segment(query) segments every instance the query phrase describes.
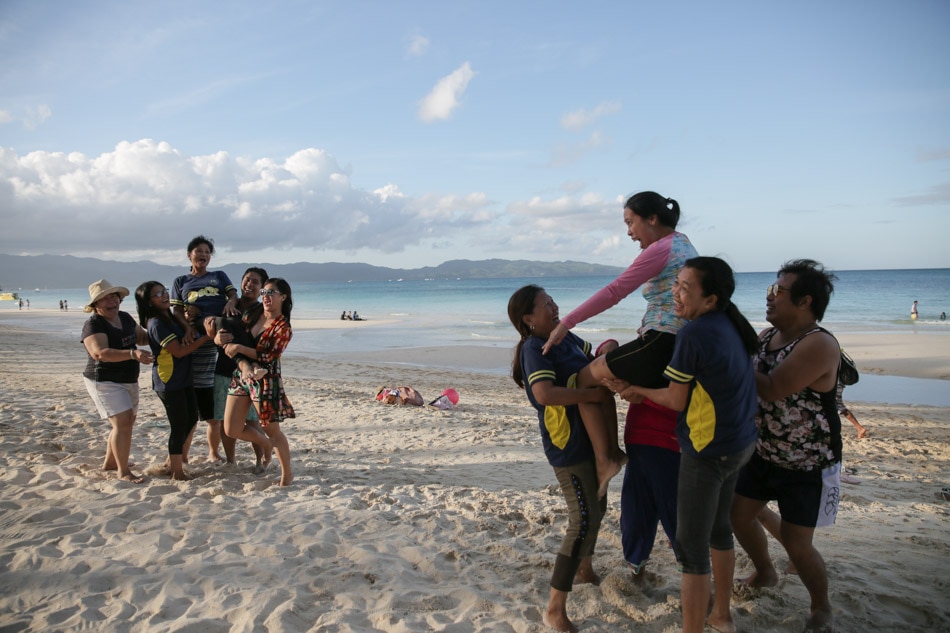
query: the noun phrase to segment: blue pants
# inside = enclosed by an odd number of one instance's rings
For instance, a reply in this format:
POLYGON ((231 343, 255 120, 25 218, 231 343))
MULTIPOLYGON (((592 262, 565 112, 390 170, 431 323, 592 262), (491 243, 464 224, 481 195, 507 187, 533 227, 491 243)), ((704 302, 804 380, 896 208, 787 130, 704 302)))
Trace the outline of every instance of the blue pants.
POLYGON ((624 557, 638 573, 640 568, 649 559, 656 538, 658 523, 662 523, 665 532, 671 543, 675 543, 677 524, 677 486, 680 463, 680 453, 655 446, 626 444, 628 460, 625 472, 621 496, 621 512, 620 525, 624 557))

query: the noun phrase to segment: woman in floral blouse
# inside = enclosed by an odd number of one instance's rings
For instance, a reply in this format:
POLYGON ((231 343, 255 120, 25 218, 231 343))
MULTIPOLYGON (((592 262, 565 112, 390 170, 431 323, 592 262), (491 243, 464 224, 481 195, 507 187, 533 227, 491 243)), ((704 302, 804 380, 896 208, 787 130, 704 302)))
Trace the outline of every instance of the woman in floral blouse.
POLYGON ((285 393, 281 376, 280 357, 292 338, 290 319, 293 304, 291 288, 283 278, 270 278, 260 293, 263 310, 255 321, 245 325, 256 343, 254 348, 236 343, 224 345, 224 352, 230 357, 245 356, 267 370, 267 375, 257 380, 237 369, 230 385, 225 411, 225 428, 228 435, 260 445, 265 451, 263 463, 265 469, 270 463, 272 449, 276 449, 281 471, 280 486, 288 486, 293 480, 290 459, 289 442, 279 426, 282 420, 295 417, 295 412, 285 393), (246 415, 252 403, 257 411, 264 433, 245 423, 246 415))

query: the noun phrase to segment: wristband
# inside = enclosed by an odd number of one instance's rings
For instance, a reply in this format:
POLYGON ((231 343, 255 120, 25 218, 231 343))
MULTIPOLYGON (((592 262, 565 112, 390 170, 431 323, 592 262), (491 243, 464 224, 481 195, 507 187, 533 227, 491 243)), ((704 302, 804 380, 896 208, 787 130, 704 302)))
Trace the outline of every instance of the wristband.
POLYGON ((130 359, 135 360, 134 353, 135 349, 134 348, 129 350, 130 354, 130 359))

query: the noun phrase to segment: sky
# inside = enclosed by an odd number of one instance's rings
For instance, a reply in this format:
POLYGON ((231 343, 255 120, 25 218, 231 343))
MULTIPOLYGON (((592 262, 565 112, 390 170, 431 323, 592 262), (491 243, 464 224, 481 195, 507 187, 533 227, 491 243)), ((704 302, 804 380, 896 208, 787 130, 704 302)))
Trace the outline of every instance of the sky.
POLYGON ((573 260, 626 267, 640 251, 627 236, 621 210, 627 196, 649 189, 680 202, 680 226, 701 254, 722 256, 739 272, 776 270, 785 260, 808 256, 838 270, 950 267, 950 4, 946 0, 749 2, 384 1, 150 2, 3 0, 0 14, 0 253, 66 255, 187 265, 186 245, 198 233, 215 239, 215 263, 363 262, 395 268, 418 268, 456 259, 573 260))

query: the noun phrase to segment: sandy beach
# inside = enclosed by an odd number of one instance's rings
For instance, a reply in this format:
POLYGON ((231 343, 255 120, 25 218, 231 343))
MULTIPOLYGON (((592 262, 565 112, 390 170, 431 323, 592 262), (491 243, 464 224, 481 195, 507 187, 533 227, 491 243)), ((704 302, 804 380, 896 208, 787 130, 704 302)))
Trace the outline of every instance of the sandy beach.
MULTIPOLYGON (((168 433, 164 410, 150 387, 147 367, 141 372, 141 404, 133 438, 133 460, 149 479, 139 486, 100 471, 109 424, 99 418, 81 382, 85 353, 78 341, 13 325, 0 313, 0 482, 0 631, 353 632, 539 632, 555 553, 566 523, 563 502, 541 450, 535 414, 510 378, 478 370, 507 361, 509 351, 495 348, 426 348, 314 360, 287 353, 282 371, 298 417, 282 425, 289 439, 296 480, 290 488, 277 487, 278 473, 252 474, 253 452, 240 444, 236 467, 207 463, 202 422, 192 449, 191 482, 172 482, 161 471, 168 433), (381 385, 412 385, 430 401, 450 386, 462 395, 456 410, 378 405, 373 397, 381 385), (448 354, 473 369, 458 372, 434 366, 431 359, 448 354)), ((861 483, 844 487, 837 525, 816 533, 816 545, 825 557, 839 632, 950 630, 950 583, 945 575, 950 558, 950 504, 938 494, 950 481, 950 408, 848 402, 872 437, 859 441, 845 421, 845 465, 861 483)), ((609 508, 594 561, 603 584, 576 586, 567 610, 581 631, 665 633, 680 630, 679 571, 664 536, 659 536, 651 565, 656 582, 635 586, 620 554, 618 477, 611 485, 609 508)), ((950 380, 950 336, 912 335, 896 340, 857 335, 841 339, 863 372, 950 380)), ((800 632, 809 601, 797 576, 784 574, 778 586, 732 603, 740 632, 800 632)), ((737 578, 750 573, 751 564, 739 548, 737 578)), ((76 332, 85 316, 70 314, 62 319, 76 332)), ((781 569, 788 559, 774 542, 771 551, 781 569)), ((296 327, 342 327, 303 320, 296 327)))

